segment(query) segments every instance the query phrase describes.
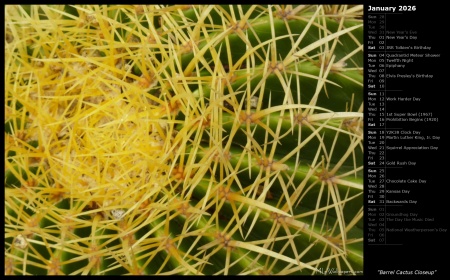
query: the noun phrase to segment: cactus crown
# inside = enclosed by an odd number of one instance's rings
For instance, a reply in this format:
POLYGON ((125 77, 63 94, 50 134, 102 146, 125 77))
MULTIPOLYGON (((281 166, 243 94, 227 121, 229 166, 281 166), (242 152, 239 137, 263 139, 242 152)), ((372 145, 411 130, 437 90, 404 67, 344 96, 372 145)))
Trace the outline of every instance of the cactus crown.
POLYGON ((35 6, 6 6, 5 85, 5 240, 6 274, 317 274, 330 267, 356 275, 362 268, 362 144, 362 6, 256 5, 189 5, 35 6))

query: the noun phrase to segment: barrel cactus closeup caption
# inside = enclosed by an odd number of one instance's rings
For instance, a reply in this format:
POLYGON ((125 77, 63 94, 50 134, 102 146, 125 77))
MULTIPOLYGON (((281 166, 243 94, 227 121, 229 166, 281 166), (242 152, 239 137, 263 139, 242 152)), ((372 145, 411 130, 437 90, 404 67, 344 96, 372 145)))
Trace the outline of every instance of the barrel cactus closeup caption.
POLYGON ((357 5, 6 5, 5 13, 5 274, 28 275, 248 275, 261 274, 284 275, 361 275, 363 271, 363 6, 357 5))

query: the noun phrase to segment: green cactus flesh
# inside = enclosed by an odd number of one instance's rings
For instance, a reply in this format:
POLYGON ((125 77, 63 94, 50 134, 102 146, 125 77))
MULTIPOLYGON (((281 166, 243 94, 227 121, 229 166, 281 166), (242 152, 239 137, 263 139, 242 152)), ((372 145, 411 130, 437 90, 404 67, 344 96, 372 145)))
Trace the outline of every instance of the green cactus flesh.
POLYGON ((337 274, 361 274, 363 269, 363 31, 361 6, 188 5, 32 6, 6 6, 5 27, 5 274, 291 274, 320 275, 330 271, 337 274))

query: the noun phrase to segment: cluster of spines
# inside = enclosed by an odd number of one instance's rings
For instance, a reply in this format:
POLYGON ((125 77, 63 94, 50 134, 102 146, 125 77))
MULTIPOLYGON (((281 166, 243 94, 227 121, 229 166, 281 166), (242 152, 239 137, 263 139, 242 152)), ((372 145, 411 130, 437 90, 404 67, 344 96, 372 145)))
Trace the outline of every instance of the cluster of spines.
MULTIPOLYGON (((287 255, 304 256, 312 246, 303 248, 294 241, 299 235, 310 235, 334 248, 337 257, 343 257, 346 239, 341 218, 337 238, 313 232, 320 213, 326 212, 321 223, 327 222, 327 209, 317 200, 317 209, 299 215, 294 210, 317 181, 329 189, 320 193, 330 196, 337 214, 353 196, 339 197, 337 181, 357 189, 361 184, 344 181, 334 174, 344 160, 338 161, 333 170, 328 171, 333 147, 325 147, 322 131, 329 127, 339 139, 341 134, 349 134, 351 145, 344 154, 348 159, 363 140, 352 133, 360 130, 361 114, 344 114, 336 119, 332 112, 315 104, 327 82, 327 73, 342 71, 342 64, 320 63, 316 92, 307 105, 300 105, 300 96, 292 96, 292 88, 306 53, 295 48, 280 62, 277 53, 277 38, 272 28, 269 42, 254 46, 245 35, 264 23, 255 13, 268 11, 269 26, 276 18, 286 21, 305 18, 297 14, 302 8, 277 8, 276 12, 252 5, 247 11, 212 6, 190 10, 204 22, 214 21, 207 12, 215 12, 226 18, 221 25, 212 25, 213 32, 195 27, 191 18, 176 22, 181 7, 135 7, 138 20, 129 25, 122 18, 134 19, 133 10, 125 8, 104 10, 95 6, 76 8, 79 15, 74 26, 66 25, 74 17, 55 8, 34 6, 31 14, 44 13, 47 17, 58 16, 60 21, 43 20, 48 25, 27 35, 11 33, 13 38, 25 38, 10 55, 15 60, 8 67, 18 67, 19 80, 9 76, 13 89, 23 94, 8 94, 6 98, 11 110, 21 104, 21 114, 11 114, 9 140, 17 157, 12 156, 6 167, 22 186, 10 191, 6 205, 10 213, 6 235, 11 241, 7 260, 17 259, 13 250, 23 250, 28 261, 51 273, 60 273, 76 261, 88 261, 89 266, 72 272, 85 273, 108 272, 121 267, 130 273, 141 273, 165 252, 166 257, 154 273, 171 272, 165 266, 171 262, 182 264, 180 269, 173 268, 172 273, 202 273, 211 264, 207 261, 224 250, 225 267, 216 273, 230 273, 240 260, 242 273, 317 270, 311 266, 287 255), (300 164, 302 149, 311 139, 318 139, 319 148, 310 168, 304 170, 300 164), (273 107, 264 79, 277 78, 286 96, 273 107), (250 50, 236 62, 231 57, 229 34, 241 39, 250 50), (262 239, 251 240, 252 230, 261 219, 276 227, 262 239), (298 133, 298 145, 283 157, 277 150, 280 141, 291 138, 293 132, 298 133), (159 29, 139 24, 150 16, 152 20, 158 19, 159 29), (313 217, 310 229, 297 219, 309 215, 313 217), (281 195, 274 198, 271 189, 275 184, 281 185, 281 195), (147 39, 154 55, 140 46, 147 39), (35 249, 26 242, 48 249, 46 254, 35 249), (252 184, 237 176, 247 171, 252 184), (71 260, 59 255, 67 251, 76 256, 71 260), (229 64, 224 66, 219 58, 225 52, 229 64), (180 229, 178 235, 173 222, 179 217, 186 217, 177 222, 180 229), (69 206, 51 207, 62 200, 69 206), (303 127, 314 132, 303 137, 303 127), (100 262, 109 260, 109 267, 100 267, 100 262), (58 224, 63 228, 59 236, 55 231, 58 224), (257 132, 263 135, 264 143, 259 142, 257 132), (58 35, 65 39, 53 45, 58 35), (318 156, 324 152, 327 165, 318 156), (42 220, 50 221, 48 228, 42 225, 42 220), (212 57, 209 61, 201 56, 207 53, 212 57), (276 262, 288 263, 274 269, 276 262), (34 110, 36 102, 44 111, 34 110), (280 227, 286 232, 284 237, 279 234, 280 227), (278 252, 272 248, 276 244, 282 249, 278 252), (39 167, 33 174, 30 165, 39 167), (45 36, 45 29, 55 31, 45 36), (30 141, 38 141, 38 146, 32 146, 30 141), (80 233, 90 227, 86 236, 80 233), (242 249, 235 259, 231 256, 242 249)), ((339 37, 325 37, 316 48, 339 37)), ((296 45, 296 35, 290 33, 285 36, 296 45)), ((362 170, 354 159, 353 174, 362 170)), ((321 7, 308 18, 317 17, 321 7)))

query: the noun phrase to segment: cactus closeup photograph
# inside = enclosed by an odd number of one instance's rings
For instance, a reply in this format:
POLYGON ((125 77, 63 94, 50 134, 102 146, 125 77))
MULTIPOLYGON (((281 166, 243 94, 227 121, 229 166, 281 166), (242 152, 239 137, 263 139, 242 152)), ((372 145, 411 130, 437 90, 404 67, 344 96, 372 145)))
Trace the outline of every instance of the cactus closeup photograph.
POLYGON ((362 5, 154 5, 5 5, 5 104, 4 137, 5 149, 4 204, 5 275, 364 275, 364 218, 363 195, 364 184, 363 99, 364 32, 362 5))

